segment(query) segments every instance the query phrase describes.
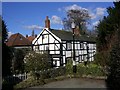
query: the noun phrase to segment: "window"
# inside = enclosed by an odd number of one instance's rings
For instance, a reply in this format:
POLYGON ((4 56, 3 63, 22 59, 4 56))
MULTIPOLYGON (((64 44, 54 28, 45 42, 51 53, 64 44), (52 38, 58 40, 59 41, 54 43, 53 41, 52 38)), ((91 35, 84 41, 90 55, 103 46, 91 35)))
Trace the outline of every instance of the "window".
POLYGON ((80 46, 80 48, 84 48, 84 43, 81 43, 80 46))
POLYGON ((72 45, 69 41, 67 44, 67 50, 71 50, 72 49, 72 45))
POLYGON ((56 67, 57 65, 57 61, 53 61, 53 67, 56 67))
POLYGON ((49 46, 46 46, 46 50, 49 50, 49 46))
POLYGON ((21 36, 20 39, 21 40, 23 40, 21 36))

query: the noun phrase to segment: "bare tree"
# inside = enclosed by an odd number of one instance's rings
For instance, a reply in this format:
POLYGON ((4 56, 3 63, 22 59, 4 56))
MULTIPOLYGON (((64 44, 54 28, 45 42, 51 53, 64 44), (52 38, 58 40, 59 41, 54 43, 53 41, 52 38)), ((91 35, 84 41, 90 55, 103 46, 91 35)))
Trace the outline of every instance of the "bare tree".
POLYGON ((87 29, 86 24, 89 23, 90 16, 89 15, 88 11, 85 9, 81 9, 77 10, 69 10, 65 13, 67 13, 67 17, 63 19, 63 23, 65 31, 66 30, 71 30, 71 23, 73 19, 74 21, 77 27, 78 26, 80 30, 80 34, 83 30, 84 31, 87 29))

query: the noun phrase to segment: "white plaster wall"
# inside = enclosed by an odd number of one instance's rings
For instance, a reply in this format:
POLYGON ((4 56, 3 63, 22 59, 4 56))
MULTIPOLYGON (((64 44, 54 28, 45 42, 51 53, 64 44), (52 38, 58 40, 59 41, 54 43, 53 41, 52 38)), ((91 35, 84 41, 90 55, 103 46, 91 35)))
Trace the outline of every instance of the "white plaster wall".
POLYGON ((71 57, 71 51, 66 51, 66 57, 71 57))
POLYGON ((63 63, 65 63, 65 56, 63 56, 63 63))
POLYGON ((63 50, 66 50, 66 44, 63 44, 63 50))
POLYGON ((78 44, 78 49, 80 49, 80 44, 78 44))

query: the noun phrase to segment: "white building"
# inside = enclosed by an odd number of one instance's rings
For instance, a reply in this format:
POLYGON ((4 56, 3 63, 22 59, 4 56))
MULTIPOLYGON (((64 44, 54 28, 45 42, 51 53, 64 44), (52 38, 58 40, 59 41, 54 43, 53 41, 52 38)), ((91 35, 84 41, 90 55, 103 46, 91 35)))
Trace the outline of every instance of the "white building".
MULTIPOLYGON (((65 66, 65 65, 67 62, 68 58, 72 58, 73 56, 73 36, 72 32, 68 31, 58 30, 50 29, 50 22, 47 16, 45 23, 45 27, 38 36, 34 39, 32 43, 33 45, 33 50, 38 52, 47 51, 48 53, 52 58, 52 60, 53 66, 57 67, 61 66, 65 66)), ((96 47, 95 38, 89 37, 88 36, 76 35, 75 38, 75 55, 76 63, 87 61, 92 61, 94 60, 94 56, 96 52, 96 47)))

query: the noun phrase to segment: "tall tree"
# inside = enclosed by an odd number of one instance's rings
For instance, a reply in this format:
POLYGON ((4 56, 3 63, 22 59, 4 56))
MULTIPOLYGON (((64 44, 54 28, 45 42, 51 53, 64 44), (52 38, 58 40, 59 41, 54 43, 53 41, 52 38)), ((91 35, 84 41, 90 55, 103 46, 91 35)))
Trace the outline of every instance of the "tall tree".
POLYGON ((76 25, 77 26, 78 26, 81 34, 84 34, 86 29, 86 23, 89 21, 90 17, 88 11, 85 9, 80 9, 74 10, 76 9, 71 9, 66 12, 67 13, 67 17, 63 19, 63 23, 65 31, 66 30, 71 30, 71 22, 74 21, 76 25))
MULTIPOLYGON (((108 16, 104 17, 102 21, 101 20, 98 26, 98 32, 97 43, 97 47, 98 49, 97 50, 101 53, 102 51, 102 57, 104 54, 107 56, 109 52, 109 57, 107 57, 108 61, 107 65, 108 65, 109 68, 108 73, 107 84, 110 90, 118 90, 120 85, 120 58, 120 1, 118 2, 114 2, 114 7, 111 7, 107 8, 108 16), (108 52, 105 54, 106 50, 108 52)), ((102 58, 104 59, 100 61, 102 61, 107 58, 102 58)))
POLYGON ((10 48, 7 46, 6 46, 5 42, 8 36, 8 32, 7 34, 8 31, 4 21, 3 22, 2 17, 0 17, 0 19, 2 22, 2 76, 4 77, 11 74, 11 68, 10 70, 11 66, 11 62, 12 56, 11 48, 10 48))
POLYGON ((99 51, 104 50, 109 50, 110 47, 111 49, 111 47, 115 40, 114 41, 115 37, 115 33, 119 27, 120 21, 119 17, 120 19, 120 2, 116 2, 116 4, 114 1, 114 6, 116 7, 111 7, 107 8, 108 16, 104 17, 102 21, 99 22, 101 23, 99 23, 97 28, 98 30, 98 35, 97 42, 98 50, 101 50, 99 51))
POLYGON ((8 33, 8 31, 6 27, 5 22, 3 21, 1 16, 0 15, 0 20, 2 23, 2 43, 5 43, 6 38, 7 40, 8 35, 7 31, 8 33))

